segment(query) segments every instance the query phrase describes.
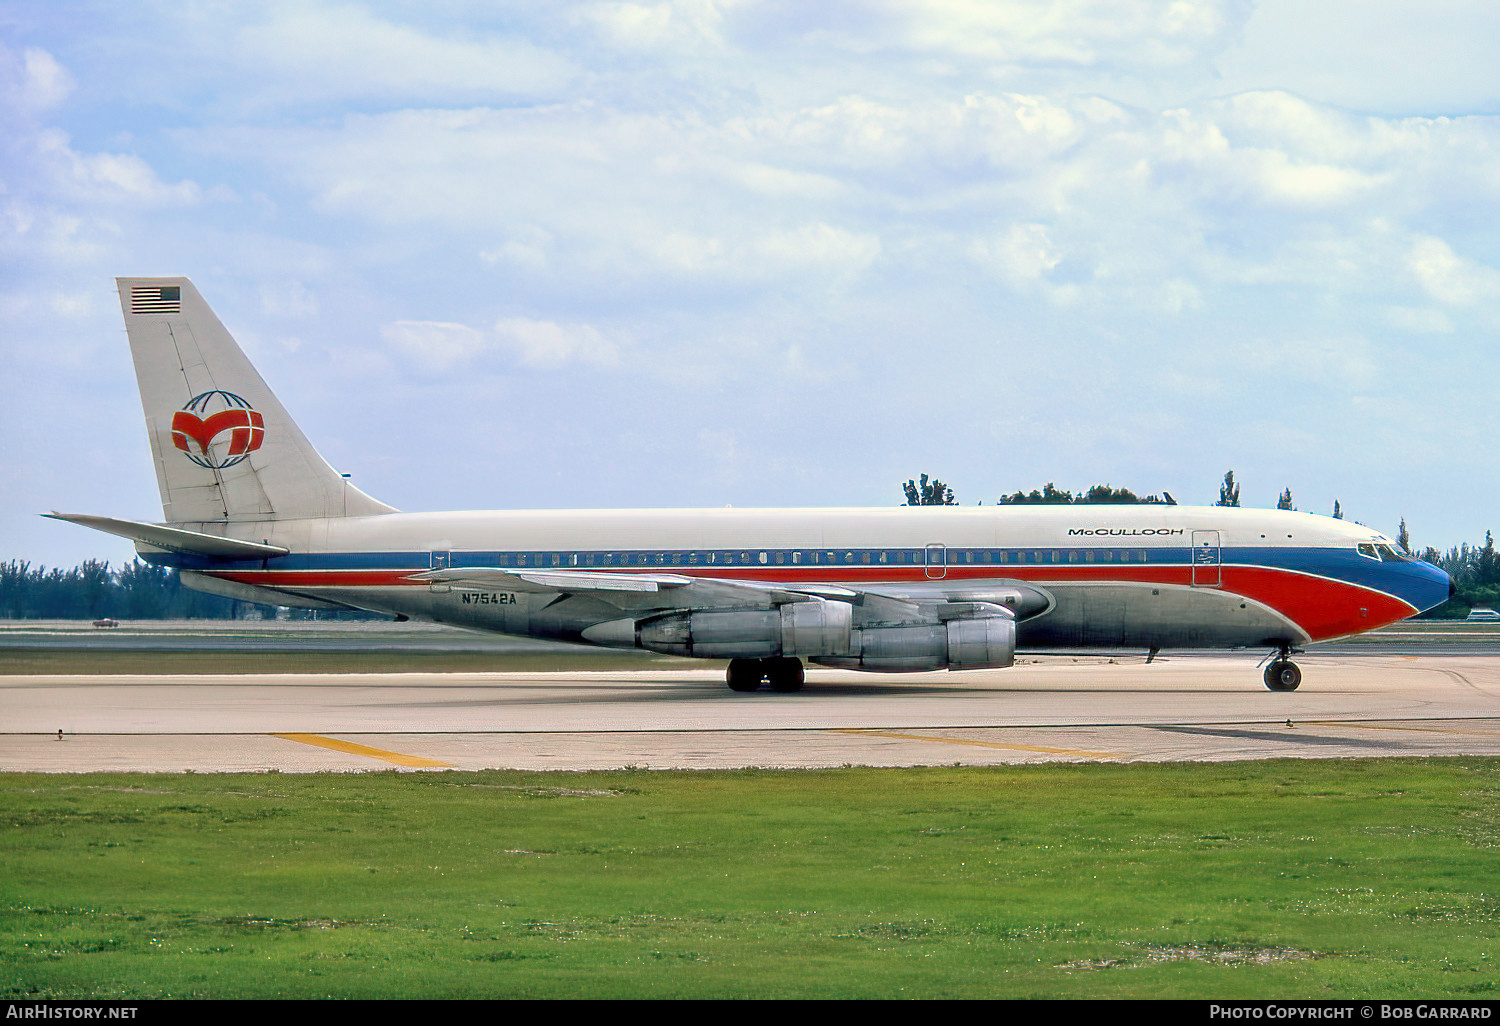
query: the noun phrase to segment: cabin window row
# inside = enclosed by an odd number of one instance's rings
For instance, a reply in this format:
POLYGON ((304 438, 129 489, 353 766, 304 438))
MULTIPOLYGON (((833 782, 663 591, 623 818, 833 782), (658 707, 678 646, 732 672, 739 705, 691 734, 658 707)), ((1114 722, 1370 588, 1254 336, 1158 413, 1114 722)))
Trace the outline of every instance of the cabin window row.
POLYGON ((536 552, 464 553, 454 564, 471 565, 492 565, 509 568, 595 568, 699 566, 902 566, 1027 565, 1071 563, 1148 563, 1148 550, 1112 549, 1065 550, 967 549, 927 550, 923 549, 879 550, 755 550, 536 552))

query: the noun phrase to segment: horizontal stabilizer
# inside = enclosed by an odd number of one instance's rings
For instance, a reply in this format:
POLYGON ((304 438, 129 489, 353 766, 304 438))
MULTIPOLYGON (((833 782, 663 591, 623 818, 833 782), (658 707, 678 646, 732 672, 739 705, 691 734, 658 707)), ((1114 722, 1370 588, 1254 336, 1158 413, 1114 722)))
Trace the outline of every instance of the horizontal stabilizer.
POLYGON ((287 554, 289 550, 284 547, 229 538, 178 528, 90 515, 54 513, 42 515, 77 524, 163 550, 230 559, 263 559, 287 554))

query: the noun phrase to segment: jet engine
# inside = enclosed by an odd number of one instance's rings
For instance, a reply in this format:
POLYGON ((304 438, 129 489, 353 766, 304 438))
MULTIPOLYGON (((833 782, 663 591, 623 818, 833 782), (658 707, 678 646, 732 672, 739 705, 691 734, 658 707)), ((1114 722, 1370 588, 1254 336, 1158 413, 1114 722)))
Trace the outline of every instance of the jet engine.
POLYGON ((612 621, 584 630, 585 639, 606 644, 627 644, 670 654, 708 658, 764 659, 779 656, 851 655, 853 607, 845 602, 818 599, 789 603, 770 610, 695 611, 663 614, 641 621, 612 621))
POLYGON ((1013 665, 1016 645, 1016 623, 1009 610, 987 603, 966 604, 966 616, 937 624, 863 628, 853 630, 851 640, 854 651, 852 656, 824 655, 812 656, 813 661, 824 665, 877 671, 918 671, 945 668, 958 669, 1001 668, 1013 665))

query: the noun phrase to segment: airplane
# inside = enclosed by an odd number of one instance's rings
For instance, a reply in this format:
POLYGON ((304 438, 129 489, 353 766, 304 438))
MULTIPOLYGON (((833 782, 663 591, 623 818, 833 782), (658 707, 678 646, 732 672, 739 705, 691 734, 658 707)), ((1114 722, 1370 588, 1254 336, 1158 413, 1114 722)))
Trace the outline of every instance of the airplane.
POLYGON ((1440 604, 1454 593, 1446 573, 1399 550, 1388 537, 1356 523, 1293 511, 1169 505, 1025 505, 799 509, 681 509, 401 512, 361 491, 319 455, 187 277, 116 279, 164 510, 161 523, 79 514, 44 514, 132 540, 145 562, 177 569, 185 586, 250 602, 317 609, 356 609, 501 633, 728 661, 725 680, 732 691, 798 691, 807 663, 869 671, 994 669, 1013 665, 1017 650, 1146 650, 1269 648, 1263 681, 1269 691, 1295 691, 1303 676, 1291 655, 1310 643, 1374 630, 1440 604))

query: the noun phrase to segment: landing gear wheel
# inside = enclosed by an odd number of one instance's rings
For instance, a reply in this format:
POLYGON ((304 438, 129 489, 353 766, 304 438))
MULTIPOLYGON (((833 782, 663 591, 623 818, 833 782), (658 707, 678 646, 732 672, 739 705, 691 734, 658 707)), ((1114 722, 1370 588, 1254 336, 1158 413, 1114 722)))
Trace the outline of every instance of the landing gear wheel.
POLYGON ((783 657, 766 661, 772 690, 785 693, 800 691, 804 685, 805 675, 803 666, 800 659, 793 657, 783 657))
POLYGON ((1295 663, 1285 659, 1275 659, 1267 666, 1264 672, 1264 681, 1266 688, 1272 691, 1283 692, 1295 691, 1300 685, 1302 678, 1301 670, 1295 663))
POLYGON ((726 669, 726 681, 730 689, 737 692, 753 692, 758 690, 767 673, 766 666, 761 660, 743 659, 732 659, 726 669))

